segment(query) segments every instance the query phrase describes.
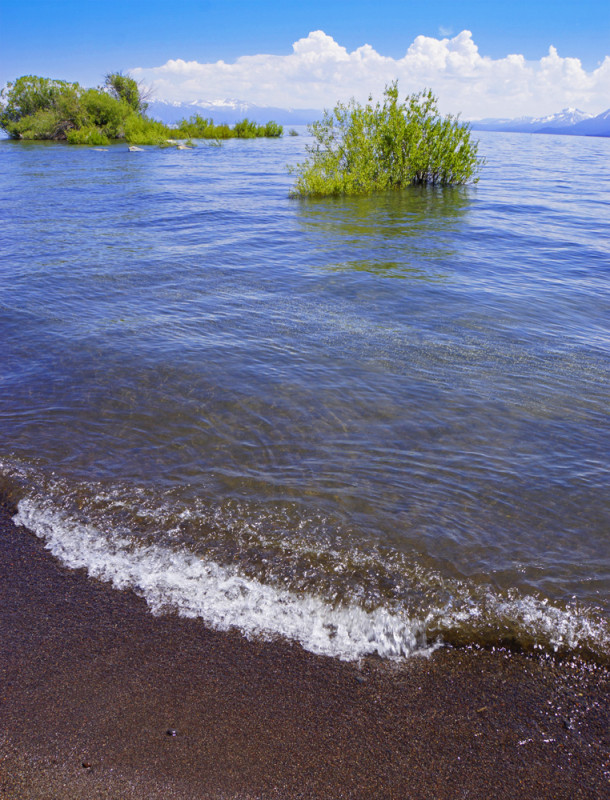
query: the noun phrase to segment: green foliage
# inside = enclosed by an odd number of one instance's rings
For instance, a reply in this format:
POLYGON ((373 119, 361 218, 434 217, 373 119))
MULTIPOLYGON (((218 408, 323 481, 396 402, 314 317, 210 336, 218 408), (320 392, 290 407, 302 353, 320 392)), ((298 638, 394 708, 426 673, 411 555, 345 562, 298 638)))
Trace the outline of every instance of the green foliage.
POLYGON ((289 136, 290 136, 294 137, 299 135, 297 131, 293 128, 289 130, 289 136))
POLYGON ((245 119, 236 123, 233 128, 234 136, 238 138, 256 138, 258 134, 258 125, 246 118, 245 119))
POLYGON ((85 117, 84 126, 95 126, 106 136, 111 139, 123 138, 126 121, 135 114, 129 105, 124 101, 116 98, 104 92, 94 89, 89 89, 82 95, 81 104, 85 117))
POLYGON ((283 134, 283 126, 278 124, 273 121, 270 121, 263 126, 259 126, 259 131, 262 129, 263 132, 257 135, 263 136, 269 138, 280 138, 283 134))
POLYGON ((65 138, 65 132, 74 126, 73 117, 78 98, 82 90, 78 84, 32 76, 23 76, 10 83, 0 92, 1 105, 0 110, 0 125, 12 138, 32 138, 36 139, 57 138, 65 138))
POLYGON ((263 125, 259 125, 247 119, 237 122, 232 128, 225 124, 215 125, 211 118, 204 118, 199 115, 195 115, 186 120, 181 120, 173 133, 180 138, 195 138, 221 140, 221 139, 238 138, 279 137, 283 135, 283 127, 272 121, 263 125))
POLYGON ((32 114, 26 116, 16 121, 8 123, 5 128, 12 138, 35 139, 63 138, 61 136, 63 126, 62 121, 55 110, 40 110, 32 114))
POLYGON ((478 145, 471 140, 469 127, 459 122, 459 118, 450 116, 441 118, 435 97, 430 90, 413 94, 403 103, 399 102, 397 82, 393 82, 384 91, 383 103, 372 104, 372 97, 364 107, 352 100, 348 104, 340 103, 331 111, 326 111, 322 120, 309 126, 316 143, 307 146, 308 158, 293 169, 297 176, 293 193, 305 196, 357 195, 414 185, 455 185, 477 180, 476 174, 483 162, 477 155, 478 145))
POLYGON ((174 132, 162 123, 150 119, 134 113, 133 113, 124 120, 123 138, 130 144, 159 145, 167 143, 167 139, 171 137, 174 132))
POLYGON ((75 83, 48 79, 37 76, 23 76, 12 82, 8 82, 6 87, 0 93, 3 108, 0 117, 3 127, 6 122, 17 121, 26 116, 30 116, 42 110, 47 110, 54 107, 60 95, 68 89, 77 91, 81 88, 75 83))
POLYGON ((173 133, 180 138, 220 139, 225 139, 232 138, 233 134, 231 128, 227 125, 215 125, 212 119, 204 118, 199 115, 193 115, 188 120, 184 119, 179 122, 177 128, 173 133))
POLYGON ((73 129, 67 132, 67 141, 71 144, 96 145, 108 145, 110 141, 109 137, 99 130, 99 128, 92 126, 88 126, 75 129, 73 129))
POLYGON ((144 114, 148 107, 139 84, 133 78, 118 71, 119 72, 110 73, 105 76, 105 86, 110 95, 116 99, 123 101, 134 111, 140 114, 144 114))
POLYGON ((283 127, 272 120, 264 125, 260 125, 246 118, 234 125, 233 131, 233 135, 238 138, 260 138, 264 137, 271 138, 280 138, 283 134, 283 127))
POLYGON ((173 137, 184 139, 203 138, 218 141, 230 138, 277 137, 282 135, 283 128, 272 121, 261 126, 246 119, 231 128, 227 125, 215 125, 212 120, 197 115, 179 123, 177 129, 171 129, 162 123, 148 118, 143 113, 146 107, 140 87, 134 79, 119 72, 106 75, 104 88, 84 89, 78 84, 32 76, 24 76, 8 84, 0 94, 0 125, 12 138, 65 140, 74 144, 107 144, 110 140, 124 139, 131 144, 164 145, 173 137))

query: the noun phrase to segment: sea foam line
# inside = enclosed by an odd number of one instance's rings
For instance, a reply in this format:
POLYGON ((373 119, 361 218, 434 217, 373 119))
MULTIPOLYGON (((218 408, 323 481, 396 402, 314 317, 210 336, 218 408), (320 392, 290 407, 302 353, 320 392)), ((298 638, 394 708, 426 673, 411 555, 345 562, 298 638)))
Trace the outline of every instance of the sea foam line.
POLYGON ((173 608, 183 617, 200 617, 209 627, 219 630, 238 629, 247 636, 259 636, 267 639, 279 636, 296 641, 311 652, 350 661, 374 654, 387 658, 397 658, 431 651, 426 642, 425 620, 414 620, 381 608, 369 612, 353 604, 335 607, 313 595, 301 595, 244 577, 235 570, 184 552, 175 552, 163 546, 139 546, 125 536, 105 532, 94 526, 81 523, 56 510, 40 506, 30 499, 22 499, 13 521, 28 528, 44 541, 47 549, 68 568, 86 568, 90 576, 109 582, 117 589, 131 589, 144 598, 155 615, 173 608))
POLYGON ((575 609, 561 609, 542 599, 526 595, 502 597, 489 588, 475 597, 458 586, 451 601, 425 609, 418 618, 381 607, 369 612, 354 603, 334 605, 314 594, 301 594, 245 577, 234 568, 161 545, 139 545, 130 537, 77 520, 48 502, 38 502, 30 497, 20 500, 14 522, 26 527, 43 540, 47 549, 68 568, 86 568, 90 576, 109 582, 118 589, 130 589, 145 599, 153 614, 160 614, 172 610, 185 617, 200 617, 209 627, 219 630, 239 629, 244 635, 269 639, 279 636, 295 641, 311 652, 350 661, 374 654, 393 659, 431 652, 439 646, 443 634, 451 639, 451 631, 470 628, 477 640, 477 633, 483 632, 483 639, 492 644, 496 632, 499 645, 503 639, 502 630, 512 631, 519 639, 523 634, 535 648, 555 652, 585 649, 607 658, 610 653, 610 636, 607 624, 575 609))

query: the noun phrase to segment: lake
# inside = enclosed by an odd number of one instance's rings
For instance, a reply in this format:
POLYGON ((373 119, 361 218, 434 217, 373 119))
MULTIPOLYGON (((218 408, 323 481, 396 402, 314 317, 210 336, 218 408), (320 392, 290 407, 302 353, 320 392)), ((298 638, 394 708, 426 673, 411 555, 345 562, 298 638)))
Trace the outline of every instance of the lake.
POLYGON ((190 151, 150 148, 132 154, 123 143, 101 150, 50 143, 0 142, 1 254, 0 489, 19 503, 16 520, 38 535, 64 564, 143 595, 152 610, 199 617, 216 629, 240 628, 248 636, 287 637, 315 652, 352 660, 371 653, 393 658, 431 650, 441 643, 494 645, 610 659, 609 327, 610 227, 610 139, 481 132, 480 151, 488 160, 475 187, 413 189, 369 198, 302 200, 289 197, 292 179, 285 166, 302 160, 308 137, 205 143, 190 151))

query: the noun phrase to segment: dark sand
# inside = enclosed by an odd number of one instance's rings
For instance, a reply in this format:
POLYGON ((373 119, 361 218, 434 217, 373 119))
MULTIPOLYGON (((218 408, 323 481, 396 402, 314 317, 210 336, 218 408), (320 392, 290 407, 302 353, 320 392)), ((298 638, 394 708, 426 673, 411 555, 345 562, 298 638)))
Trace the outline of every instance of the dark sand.
POLYGON ((206 629, 199 621, 152 616, 141 599, 60 567, 34 536, 12 524, 8 508, 0 510, 0 797, 16 800, 244 798, 395 798, 401 800, 475 798, 610 798, 610 675, 605 668, 571 662, 555 663, 503 652, 442 649, 431 658, 413 657, 400 668, 371 659, 358 666, 308 654, 298 646, 283 642, 264 643, 206 629))

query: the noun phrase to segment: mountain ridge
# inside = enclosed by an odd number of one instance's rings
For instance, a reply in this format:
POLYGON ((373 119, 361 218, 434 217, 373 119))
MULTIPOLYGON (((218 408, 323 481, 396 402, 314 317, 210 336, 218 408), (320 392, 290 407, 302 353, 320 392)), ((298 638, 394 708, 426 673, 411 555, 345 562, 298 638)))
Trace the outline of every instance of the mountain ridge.
MULTIPOLYGON (((259 124, 272 120, 283 125, 307 125, 322 117, 323 111, 318 109, 305 109, 283 108, 272 106, 259 106, 232 97, 216 101, 197 100, 188 102, 152 100, 149 104, 148 115, 170 125, 196 114, 207 118, 211 117, 216 124, 234 124, 245 117, 259 124)), ((595 136, 610 137, 610 108, 597 115, 591 114, 569 106, 554 114, 539 117, 495 118, 472 119, 468 123, 473 131, 524 132, 532 133, 595 136)))
POLYGON ((476 131, 523 132, 546 134, 578 135, 593 136, 610 136, 610 108, 596 116, 573 108, 566 108, 561 111, 544 117, 494 118, 487 118, 469 121, 471 129, 476 131))

